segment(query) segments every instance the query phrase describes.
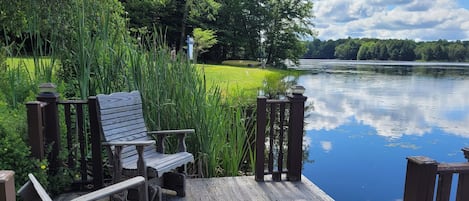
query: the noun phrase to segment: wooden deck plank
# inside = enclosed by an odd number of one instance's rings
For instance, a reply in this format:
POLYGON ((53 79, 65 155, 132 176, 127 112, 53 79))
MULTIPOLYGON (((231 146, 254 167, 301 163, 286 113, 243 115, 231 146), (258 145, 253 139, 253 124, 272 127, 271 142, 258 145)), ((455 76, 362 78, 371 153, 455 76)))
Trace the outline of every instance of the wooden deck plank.
MULTIPOLYGON (((300 182, 292 182, 286 181, 276 182, 272 181, 271 176, 265 176, 266 182, 256 182, 253 176, 240 176, 238 177, 204 178, 190 179, 186 179, 186 197, 177 197, 175 192, 164 190, 163 197, 163 201, 243 201, 323 201, 334 201, 332 198, 304 176, 303 175, 300 182)), ((55 199, 57 201, 68 201, 85 193, 82 192, 63 195, 55 199)), ((102 201, 106 201, 110 199, 102 199, 102 201)))
POLYGON ((300 201, 304 200, 313 201, 333 201, 333 199, 305 177, 303 176, 301 182, 294 182, 284 181, 278 182, 270 181, 271 179, 267 177, 266 182, 256 182, 253 176, 241 176, 239 177, 205 178, 193 179, 187 179, 186 197, 181 198, 170 192, 165 192, 163 198, 166 201, 203 201, 216 201, 220 200, 231 201, 238 201, 249 200, 264 201, 291 200, 300 201))

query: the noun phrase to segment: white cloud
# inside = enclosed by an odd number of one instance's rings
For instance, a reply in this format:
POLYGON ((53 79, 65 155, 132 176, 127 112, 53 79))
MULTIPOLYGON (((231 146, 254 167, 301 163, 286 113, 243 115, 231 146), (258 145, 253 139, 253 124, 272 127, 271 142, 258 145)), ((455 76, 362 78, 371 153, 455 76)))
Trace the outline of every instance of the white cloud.
POLYGON ((457 40, 469 40, 469 10, 459 7, 455 0, 436 0, 432 1, 424 0, 356 0, 352 1, 346 0, 314 0, 315 5, 314 9, 314 13, 316 17, 313 21, 316 25, 314 29, 318 31, 318 37, 322 39, 334 39, 350 37, 369 37, 386 39, 390 38, 424 40, 436 40, 440 39, 457 40))
POLYGON ((314 111, 309 111, 306 127, 309 130, 333 130, 354 120, 360 123, 374 128, 378 135, 391 139, 396 139, 406 135, 415 135, 420 136, 429 133, 434 129, 440 129, 447 133, 469 138, 469 131, 467 127, 469 123, 469 100, 467 96, 469 92, 469 80, 460 80, 443 83, 439 82, 434 79, 410 76, 385 76, 381 74, 361 76, 360 81, 356 81, 356 76, 339 75, 309 76, 303 76, 299 83, 307 88, 305 94, 313 105, 314 111), (382 92, 385 87, 386 93, 382 92))
POLYGON ((323 150, 325 150, 323 151, 327 153, 331 151, 332 149, 332 142, 330 141, 322 141, 320 143, 323 150))

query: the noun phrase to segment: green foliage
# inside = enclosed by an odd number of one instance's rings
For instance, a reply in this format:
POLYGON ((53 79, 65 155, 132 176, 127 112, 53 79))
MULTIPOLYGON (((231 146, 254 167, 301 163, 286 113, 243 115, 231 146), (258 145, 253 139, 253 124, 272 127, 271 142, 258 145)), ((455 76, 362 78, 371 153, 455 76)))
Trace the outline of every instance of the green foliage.
POLYGON ((6 59, 5 48, 0 48, 0 101, 3 100, 7 104, 9 108, 14 109, 20 107, 20 105, 24 103, 26 98, 31 95, 31 89, 33 88, 33 84, 30 77, 26 67, 24 65, 18 64, 17 66, 9 67, 6 63, 6 59))
POLYGON ((26 112, 24 107, 12 110, 8 108, 4 102, 0 101, 0 111, 2 114, 0 117, 0 139, 0 169, 7 170, 15 170, 15 185, 17 189, 27 181, 27 173, 33 173, 39 179, 41 183, 47 186, 47 177, 46 173, 47 169, 47 162, 30 158, 30 152, 29 148, 25 142, 26 138, 26 126, 25 124, 26 112))
POLYGON ((460 62, 465 61, 466 57, 466 55, 469 50, 465 48, 463 44, 461 42, 457 42, 448 45, 448 60, 452 61, 456 61, 460 62))
POLYGON ((265 41, 263 44, 266 52, 267 62, 276 66, 281 66, 283 60, 287 59, 291 60, 295 63, 298 63, 298 59, 307 51, 300 41, 300 37, 313 35, 311 28, 312 24, 311 19, 313 16, 312 7, 313 9, 313 3, 309 1, 287 0, 269 0, 262 6, 265 10, 263 13, 267 14, 261 18, 265 21, 261 30, 266 32, 264 33, 265 41))
POLYGON ((357 41, 353 40, 348 40, 348 41, 342 44, 338 45, 335 49, 335 57, 339 59, 348 60, 354 60, 357 58, 358 50, 359 52, 360 45, 357 41))
POLYGON ((369 60, 388 60, 411 61, 417 60, 432 61, 452 61, 461 62, 469 60, 469 41, 459 41, 449 42, 444 40, 423 42, 416 43, 415 41, 409 40, 401 40, 391 39, 383 40, 362 38, 364 39, 355 39, 350 38, 344 39, 323 41, 316 39, 305 43, 309 51, 302 58, 325 59, 346 59, 369 60), (357 55, 354 59, 355 50, 357 55), (334 47, 336 51, 331 51, 334 47))
POLYGON ((357 60, 364 60, 373 59, 373 53, 376 47, 376 43, 374 42, 367 42, 361 45, 357 54, 357 60))
POLYGON ((226 60, 221 63, 224 65, 237 66, 248 67, 261 66, 261 62, 257 61, 247 60, 226 60))
POLYGON ((179 55, 175 61, 171 59, 169 49, 164 46, 151 46, 157 43, 157 36, 145 38, 146 44, 130 52, 131 61, 130 65, 131 75, 131 88, 140 90, 142 93, 148 127, 153 130, 189 128, 195 128, 196 134, 188 138, 188 150, 195 154, 198 174, 204 177, 237 175, 243 157, 248 151, 245 145, 248 133, 244 126, 246 122, 244 122, 241 109, 228 107, 223 101, 220 89, 216 87, 208 89, 201 74, 183 55, 179 55))
POLYGON ((26 16, 27 12, 25 12, 26 2, 27 1, 18 1, 0 0, 0 5, 2 5, 0 8, 0 23, 3 27, 0 27, 0 32, 1 30, 2 34, 5 32, 12 33, 12 35, 16 36, 20 34, 22 32, 26 25, 26 16))
POLYGON ((197 61, 197 57, 201 54, 205 52, 219 41, 216 38, 215 31, 211 30, 204 30, 200 28, 196 28, 193 30, 194 44, 194 57, 197 61))

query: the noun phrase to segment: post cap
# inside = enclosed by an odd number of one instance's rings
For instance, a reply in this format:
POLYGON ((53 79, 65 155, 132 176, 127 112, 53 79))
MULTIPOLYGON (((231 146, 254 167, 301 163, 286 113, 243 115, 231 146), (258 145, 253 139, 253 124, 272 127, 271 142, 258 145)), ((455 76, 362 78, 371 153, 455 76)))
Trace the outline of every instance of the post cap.
POLYGON ((290 90, 293 95, 303 95, 305 91, 305 88, 303 86, 299 85, 295 85, 291 87, 290 90))
POLYGON ((40 84, 39 88, 39 92, 42 93, 55 93, 56 91, 56 86, 52 83, 43 83, 41 84, 40 84))

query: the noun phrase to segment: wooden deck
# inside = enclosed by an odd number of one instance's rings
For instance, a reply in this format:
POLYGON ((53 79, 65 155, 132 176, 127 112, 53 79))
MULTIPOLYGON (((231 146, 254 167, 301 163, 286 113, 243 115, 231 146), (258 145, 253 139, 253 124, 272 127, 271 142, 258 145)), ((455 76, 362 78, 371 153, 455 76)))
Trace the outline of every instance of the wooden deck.
MULTIPOLYGON (((292 182, 286 181, 276 182, 272 181, 269 175, 266 175, 266 182, 256 182, 253 176, 226 177, 216 178, 206 178, 186 179, 186 197, 177 197, 174 192, 165 190, 163 194, 163 201, 243 201, 329 201, 334 201, 333 199, 309 180, 303 176, 300 182, 292 182)), ((84 193, 71 193, 59 196, 55 201, 67 201, 84 193)), ((104 199, 101 201, 106 201, 109 199, 104 199)))
POLYGON ((206 178, 198 179, 187 179, 186 193, 186 197, 182 198, 176 196, 170 192, 164 193, 163 200, 168 201, 217 201, 221 200, 228 201, 249 201, 253 200, 260 201, 312 201, 333 201, 333 199, 305 177, 302 176, 302 182, 293 182, 285 181, 277 182, 271 181, 270 176, 266 176, 266 182, 256 182, 253 176, 240 176, 238 177, 206 178))

